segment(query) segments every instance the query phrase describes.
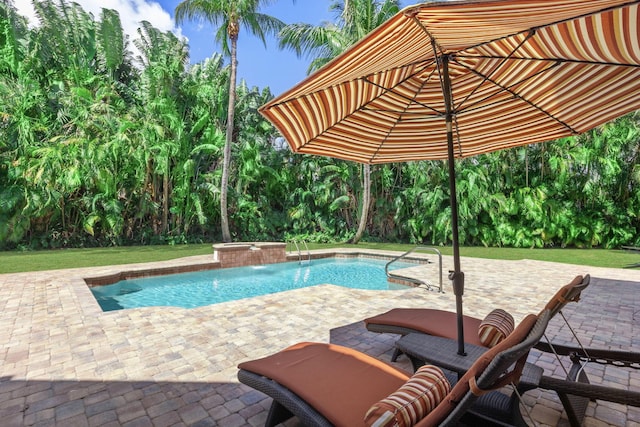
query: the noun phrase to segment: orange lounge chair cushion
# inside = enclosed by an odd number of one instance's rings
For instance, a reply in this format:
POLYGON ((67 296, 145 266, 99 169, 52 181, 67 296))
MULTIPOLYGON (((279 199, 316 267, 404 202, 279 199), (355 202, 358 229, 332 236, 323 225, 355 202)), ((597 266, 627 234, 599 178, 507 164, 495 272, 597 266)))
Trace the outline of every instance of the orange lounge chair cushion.
MULTIPOLYGON (((454 339, 457 339, 457 314, 454 312, 434 309, 414 308, 397 308, 379 315, 365 319, 365 324, 376 324, 397 326, 414 330, 431 335, 454 339)), ((482 320, 467 316, 463 316, 464 340, 466 343, 483 346, 478 335, 479 326, 482 320)))
POLYGON ((270 378, 295 393, 336 426, 355 427, 364 425, 364 416, 372 404, 386 397, 398 389, 409 379, 410 375, 386 363, 355 350, 337 345, 318 343, 299 343, 279 352, 261 359, 240 363, 239 368, 270 378))

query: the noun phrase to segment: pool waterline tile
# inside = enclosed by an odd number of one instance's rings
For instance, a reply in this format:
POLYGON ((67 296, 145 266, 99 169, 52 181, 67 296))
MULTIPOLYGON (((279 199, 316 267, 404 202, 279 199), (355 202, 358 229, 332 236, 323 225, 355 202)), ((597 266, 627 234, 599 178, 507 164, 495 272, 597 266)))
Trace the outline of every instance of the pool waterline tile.
MULTIPOLYGON (((350 345, 386 360, 390 358, 394 336, 366 332, 361 322, 363 318, 397 306, 426 306, 450 310, 455 306, 451 292, 440 294, 418 289, 396 291, 361 291, 326 285, 192 309, 157 307, 103 313, 82 278, 119 273, 122 269, 167 268, 211 262, 211 255, 159 263, 0 275, 0 367, 0 415, 7 425, 27 425, 60 414, 59 422, 118 418, 116 424, 139 422, 160 425, 168 421, 151 409, 160 402, 171 401, 178 405, 176 415, 224 426, 224 420, 249 426, 266 416, 267 399, 237 382, 236 367, 239 362, 269 354, 301 340, 328 341, 350 345), (202 420, 200 406, 208 415, 202 420), (26 404, 27 397, 37 404, 26 404)), ((533 261, 500 261, 463 258, 462 265, 466 275, 465 314, 483 316, 496 306, 508 307, 518 322, 529 311, 536 312, 555 290, 578 274, 589 273, 596 277, 640 282, 640 271, 590 268, 533 261)), ((616 306, 615 298, 625 298, 620 292, 614 292, 602 318, 593 322, 593 312, 576 310, 573 316, 580 330, 597 329, 598 342, 615 336, 616 346, 632 346, 639 333, 637 321, 619 334, 608 320, 616 306)), ((635 425, 640 417, 638 409, 616 406, 611 411, 605 402, 591 403, 588 424, 613 425, 625 417, 627 425, 635 425)), ((545 406, 557 411, 558 400, 554 393, 536 390, 536 395, 528 399, 543 419, 555 421, 557 417, 543 416, 545 406)), ((586 291, 584 301, 603 290, 594 286, 586 291)), ((375 256, 398 255, 379 251, 371 251, 375 256)), ((450 268, 451 257, 444 257, 446 271, 450 268)), ((563 424, 563 414, 556 424, 563 424)), ((622 311, 628 312, 628 302, 622 311)))

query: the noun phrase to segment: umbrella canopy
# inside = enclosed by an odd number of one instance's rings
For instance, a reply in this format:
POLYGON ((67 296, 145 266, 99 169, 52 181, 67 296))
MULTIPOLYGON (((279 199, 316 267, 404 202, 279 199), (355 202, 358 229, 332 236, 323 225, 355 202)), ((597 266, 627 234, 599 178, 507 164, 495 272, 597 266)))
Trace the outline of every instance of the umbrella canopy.
POLYGON ((462 340, 462 297, 465 278, 460 270, 454 159, 581 133, 640 107, 640 1, 600 0, 473 0, 424 3, 406 8, 317 72, 261 108, 262 114, 274 124, 295 152, 327 156, 370 164, 441 159, 449 159, 454 261, 454 270, 451 274, 459 317, 459 353, 465 352, 462 340))

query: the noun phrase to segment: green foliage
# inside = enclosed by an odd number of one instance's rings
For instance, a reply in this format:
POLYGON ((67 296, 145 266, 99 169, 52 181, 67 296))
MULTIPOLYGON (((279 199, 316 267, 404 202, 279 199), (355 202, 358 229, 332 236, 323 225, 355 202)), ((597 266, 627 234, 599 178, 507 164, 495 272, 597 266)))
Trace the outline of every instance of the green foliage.
POLYGON ((336 16, 336 22, 327 22, 320 26, 303 23, 289 24, 281 29, 279 35, 279 43, 281 48, 290 48, 300 57, 304 56, 311 60, 308 72, 316 71, 370 32, 390 18, 399 11, 399 0, 352 0, 348 1, 336 0, 331 4, 330 9, 334 11, 336 16))
MULTIPOLYGON (((131 244, 170 244, 219 241, 222 171, 231 71, 220 54, 188 68, 186 43, 143 22, 135 43, 141 54, 135 67, 117 13, 105 9, 97 21, 75 4, 59 0, 36 2, 39 26, 31 28, 8 4, 0 3, 0 249, 109 246, 131 244)), ((475 246, 535 248, 617 248, 623 245, 640 246, 640 114, 633 113, 579 136, 456 161, 461 244, 475 246)), ((270 91, 239 83, 235 100, 233 159, 228 186, 230 226, 234 240, 279 240, 293 238, 314 242, 345 242, 352 238, 360 216, 359 199, 363 191, 361 165, 322 157, 292 154, 273 127, 257 111, 271 96, 270 91)), ((370 242, 399 242, 445 246, 450 245, 451 221, 446 162, 418 162, 372 166, 371 170, 371 200, 365 235, 370 242)))
MULTIPOLYGON (((336 0, 331 4, 330 9, 334 11, 336 16, 336 22, 317 26, 301 23, 287 25, 280 30, 279 37, 281 48, 285 47, 294 50, 298 56, 306 55, 312 59, 308 71, 315 71, 346 50, 359 40, 389 19, 399 11, 399 0, 352 0, 348 1, 336 0)), ((369 220, 369 213, 372 209, 371 196, 371 165, 365 164, 362 168, 362 186, 354 185, 354 188, 335 199, 330 206, 331 211, 340 211, 346 218, 346 229, 342 226, 343 233, 350 234, 349 241, 353 243, 358 243, 366 231, 369 220), (358 222, 351 221, 353 211, 360 211, 358 222), (358 223, 357 231, 352 233, 355 223, 358 223)))

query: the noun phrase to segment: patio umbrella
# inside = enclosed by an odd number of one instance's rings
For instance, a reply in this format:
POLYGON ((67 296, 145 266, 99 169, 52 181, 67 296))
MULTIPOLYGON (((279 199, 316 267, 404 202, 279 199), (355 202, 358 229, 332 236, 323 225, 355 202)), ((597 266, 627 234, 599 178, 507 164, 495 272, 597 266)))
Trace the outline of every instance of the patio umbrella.
POLYGON ((458 352, 463 355, 462 305, 464 275, 460 267, 454 159, 578 134, 640 107, 640 22, 639 1, 601 0, 474 0, 424 3, 406 8, 321 69, 261 108, 261 113, 274 124, 295 152, 327 156, 370 164, 440 159, 448 159, 454 268, 449 277, 452 281, 458 316, 458 352))

